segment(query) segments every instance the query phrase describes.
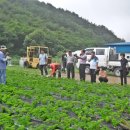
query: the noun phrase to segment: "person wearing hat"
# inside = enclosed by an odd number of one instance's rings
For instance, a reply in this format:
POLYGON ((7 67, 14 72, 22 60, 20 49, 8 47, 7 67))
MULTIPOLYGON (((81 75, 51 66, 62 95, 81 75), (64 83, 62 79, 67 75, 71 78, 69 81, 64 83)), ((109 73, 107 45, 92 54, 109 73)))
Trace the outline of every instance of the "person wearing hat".
POLYGON ((4 53, 7 48, 5 47, 7 46, 0 46, 0 84, 6 84, 6 61, 7 61, 6 57, 4 53))
POLYGON ((121 57, 120 64, 121 64, 120 71, 121 85, 126 84, 127 84, 127 75, 129 71, 128 68, 128 61, 125 57, 125 54, 123 53, 119 55, 121 56, 121 57))

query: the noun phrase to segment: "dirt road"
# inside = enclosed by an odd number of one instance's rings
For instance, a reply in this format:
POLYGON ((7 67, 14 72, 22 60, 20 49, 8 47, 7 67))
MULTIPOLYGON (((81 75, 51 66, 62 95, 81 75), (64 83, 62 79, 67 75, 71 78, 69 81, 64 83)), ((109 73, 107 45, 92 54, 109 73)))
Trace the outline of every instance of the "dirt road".
MULTIPOLYGON (((108 83, 116 84, 120 83, 120 77, 110 76, 108 76, 108 81, 109 79, 108 83)), ((86 81, 90 81, 90 75, 86 74, 86 81)), ((79 74, 77 72, 75 75, 75 79, 78 80, 79 80, 79 74)), ((127 81, 129 85, 130 83, 130 77, 127 77, 127 81)), ((63 73, 62 72, 62 77, 67 77, 67 75, 63 73)), ((97 82, 99 82, 98 79, 98 75, 97 78, 97 82)))

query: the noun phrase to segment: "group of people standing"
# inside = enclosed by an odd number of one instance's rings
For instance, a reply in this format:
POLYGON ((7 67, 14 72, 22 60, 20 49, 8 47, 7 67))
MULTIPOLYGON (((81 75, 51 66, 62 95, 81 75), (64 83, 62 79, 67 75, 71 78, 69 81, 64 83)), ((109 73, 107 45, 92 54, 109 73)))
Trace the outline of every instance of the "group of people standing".
MULTIPOLYGON (((70 79, 70 78, 74 79, 75 77, 75 65, 78 60, 80 60, 79 71, 80 79, 81 81, 85 81, 85 76, 86 76, 85 72, 86 66, 87 57, 85 53, 85 50, 82 50, 80 56, 76 55, 74 55, 73 56, 72 51, 68 51, 68 52, 63 54, 62 57, 62 71, 65 72, 66 72, 67 69, 67 78, 70 79)), ((52 76, 55 77, 56 75, 57 70, 58 72, 58 77, 61 77, 61 64, 59 63, 52 63, 48 65, 47 64, 47 60, 48 56, 47 55, 44 51, 45 50, 41 50, 41 52, 39 56, 39 66, 41 73, 41 75, 44 75, 45 72, 45 75, 48 75, 47 67, 51 68, 52 70, 50 75, 48 76, 52 76)), ((96 82, 96 75, 95 70, 97 69, 98 63, 98 58, 96 57, 94 52, 92 52, 92 56, 90 60, 90 64, 91 78, 91 82, 96 82)))
MULTIPOLYGON (((61 59, 62 61, 62 68, 60 63, 55 63, 55 62, 48 65, 47 66, 47 61, 48 57, 44 50, 41 50, 41 52, 39 56, 39 67, 41 71, 41 75, 48 75, 47 67, 50 68, 51 68, 51 72, 49 76, 57 77, 56 76, 57 71, 58 73, 58 77, 61 77, 61 69, 65 74, 67 70, 67 78, 70 79, 70 78, 74 79, 75 77, 75 65, 79 59, 79 76, 81 81, 85 81, 86 77, 85 71, 86 67, 86 61, 89 61, 90 67, 90 73, 91 83, 97 82, 96 81, 96 76, 98 72, 99 77, 99 81, 102 82, 108 82, 107 72, 106 72, 104 67, 100 67, 100 69, 99 70, 98 64, 99 60, 97 56, 96 56, 94 51, 91 52, 91 58, 89 59, 87 59, 87 54, 86 56, 85 50, 81 50, 81 52, 80 56, 76 55, 77 54, 73 55, 72 51, 70 49, 66 54, 66 52, 63 54, 61 59)), ((121 63, 120 70, 121 85, 126 84, 127 84, 128 65, 128 61, 125 57, 125 54, 121 54, 120 57, 121 55, 120 65, 121 63)))
MULTIPOLYGON (((67 71, 67 78, 70 78, 70 74, 72 79, 76 78, 75 77, 75 64, 79 59, 79 73, 80 79, 81 81, 85 81, 86 76, 85 72, 86 66, 87 56, 85 52, 85 50, 81 50, 81 52, 80 56, 76 55, 74 55, 73 56, 72 51, 68 51, 68 54, 66 54, 66 53, 62 55, 62 62, 63 66, 63 70, 64 72, 66 67, 67 71)), ((98 68, 98 59, 95 55, 95 52, 91 52, 91 59, 89 59, 90 65, 90 70, 91 80, 92 84, 94 82, 96 82, 96 72, 98 68)))
MULTIPOLYGON (((85 81, 86 77, 85 71, 86 67, 86 61, 88 60, 90 64, 90 69, 91 83, 96 82, 96 76, 98 71, 99 73, 99 81, 102 82, 108 82, 107 74, 104 68, 105 67, 100 67, 100 71, 98 68, 98 63, 99 61, 97 56, 96 56, 94 51, 92 52, 91 53, 91 58, 89 59, 87 59, 87 54, 86 56, 85 50, 81 50, 81 52, 80 56, 72 54, 72 51, 68 51, 68 52, 63 54, 62 57, 62 68, 61 66, 61 64, 56 62, 50 64, 46 64, 48 63, 48 56, 42 49, 39 55, 39 68, 41 72, 41 75, 45 75, 48 76, 48 74, 47 67, 51 69, 51 72, 49 76, 57 77, 56 76, 57 71, 58 73, 58 77, 61 77, 61 68, 63 72, 66 72, 67 69, 67 78, 70 79, 70 78, 74 79, 75 77, 75 65, 78 60, 79 60, 79 76, 81 81, 85 81)), ((0 84, 6 84, 6 72, 7 58, 5 53, 6 47, 0 47, 0 84)), ((125 58, 125 54, 120 54, 121 58, 120 62, 121 66, 120 67, 120 71, 121 85, 127 84, 127 76, 129 72, 128 60, 125 58)))
MULTIPOLYGON (((85 50, 81 50, 81 52, 80 56, 74 55, 73 56, 72 51, 68 51, 68 54, 64 53, 62 56, 62 60, 63 72, 65 72, 65 67, 67 71, 67 78, 70 78, 70 73, 73 80, 75 77, 75 64, 78 59, 80 60, 79 63, 79 73, 80 79, 81 81, 85 81, 85 75, 86 75, 85 73, 87 57, 85 53, 85 50)), ((98 63, 99 61, 97 56, 96 56, 94 51, 92 51, 91 54, 91 58, 89 59, 88 60, 90 64, 90 69, 91 83, 96 82, 96 76, 98 72, 99 76, 99 81, 102 82, 108 82, 107 72, 106 72, 104 67, 100 67, 100 68, 99 70, 98 63)), ((121 58, 120 63, 120 71, 121 85, 127 84, 127 76, 129 72, 128 60, 125 58, 125 54, 123 52, 121 55, 120 53, 121 58)))
POLYGON ((76 78, 75 77, 75 71, 74 67, 75 69, 75 64, 79 58, 80 62, 79 69, 80 80, 84 80, 85 82, 85 71, 86 65, 87 57, 85 53, 85 50, 82 50, 80 56, 74 55, 73 56, 72 51, 68 51, 68 56, 67 54, 66 59, 67 65, 66 63, 67 73, 67 78, 70 78, 70 74, 72 74, 72 79, 76 78))

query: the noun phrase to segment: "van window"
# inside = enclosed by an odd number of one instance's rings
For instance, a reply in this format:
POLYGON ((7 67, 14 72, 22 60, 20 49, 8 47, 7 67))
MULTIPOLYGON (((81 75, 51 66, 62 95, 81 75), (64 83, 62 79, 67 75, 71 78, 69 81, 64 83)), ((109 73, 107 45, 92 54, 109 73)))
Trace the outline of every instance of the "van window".
POLYGON ((96 55, 105 55, 105 49, 96 49, 96 55))
POLYGON ((86 49, 86 53, 85 51, 86 55, 91 55, 91 52, 95 50, 93 49, 86 49))
POLYGON ((118 61, 119 57, 119 54, 112 54, 114 55, 109 55, 109 61, 118 61))
POLYGON ((111 48, 109 52, 109 55, 114 55, 115 54, 115 50, 111 48))

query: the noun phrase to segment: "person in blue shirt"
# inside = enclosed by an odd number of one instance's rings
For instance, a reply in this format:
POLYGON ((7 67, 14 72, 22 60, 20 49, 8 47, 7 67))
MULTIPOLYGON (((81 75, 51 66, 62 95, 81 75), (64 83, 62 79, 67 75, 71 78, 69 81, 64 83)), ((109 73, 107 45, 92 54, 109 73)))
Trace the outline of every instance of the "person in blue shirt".
POLYGON ((0 49, 0 84, 6 84, 6 60, 7 62, 6 57, 4 53, 7 48, 5 46, 1 46, 0 49))

